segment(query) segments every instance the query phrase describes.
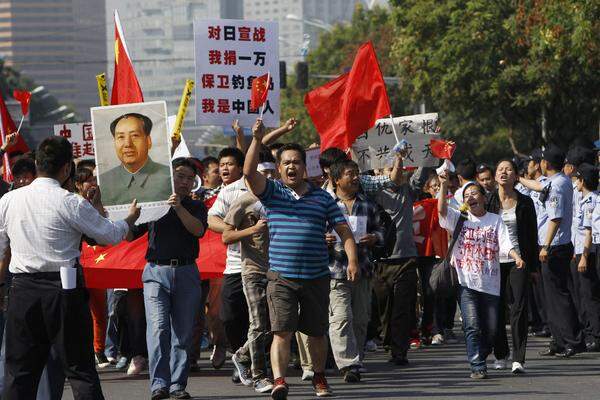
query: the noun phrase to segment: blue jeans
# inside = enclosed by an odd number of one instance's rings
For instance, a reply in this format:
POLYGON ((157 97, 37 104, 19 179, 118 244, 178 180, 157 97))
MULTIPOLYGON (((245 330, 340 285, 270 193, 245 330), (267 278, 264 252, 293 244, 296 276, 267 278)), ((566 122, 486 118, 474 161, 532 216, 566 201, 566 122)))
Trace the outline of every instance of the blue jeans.
POLYGON ((458 289, 458 295, 461 312, 463 329, 465 337, 468 359, 470 363, 472 371, 487 371, 486 358, 491 352, 497 330, 498 310, 500 297, 477 291, 461 286, 458 289))
POLYGON ((188 377, 188 353, 191 343, 194 323, 201 295, 200 276, 196 265, 189 265, 173 267, 157 265, 149 263, 145 266, 142 277, 147 328, 146 334, 148 350, 151 391, 161 388, 167 389, 171 392, 185 389, 188 377))

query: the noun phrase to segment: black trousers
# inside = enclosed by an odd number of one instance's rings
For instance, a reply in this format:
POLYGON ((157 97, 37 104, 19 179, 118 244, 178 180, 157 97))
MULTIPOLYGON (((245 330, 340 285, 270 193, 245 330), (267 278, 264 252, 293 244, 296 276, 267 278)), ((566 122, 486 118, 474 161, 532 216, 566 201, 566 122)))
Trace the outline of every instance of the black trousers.
POLYGON ((195 362, 200 358, 201 348, 201 342, 206 326, 206 312, 205 308, 208 295, 210 288, 210 280, 206 279, 201 281, 201 297, 198 305, 199 311, 196 315, 196 318, 194 324, 191 348, 188 352, 190 361, 195 362))
POLYGON ((392 357, 405 356, 409 348, 409 340, 412 320, 414 320, 415 311, 414 306, 417 294, 417 279, 416 262, 414 258, 398 260, 395 264, 378 263, 374 281, 374 288, 377 297, 379 313, 385 345, 391 346, 392 357))
POLYGON ((420 284, 422 304, 421 303, 422 311, 420 329, 423 336, 428 337, 432 336, 435 301, 435 295, 429 284, 429 281, 433 267, 436 262, 436 257, 420 257, 417 259, 418 265, 418 269, 420 284))
POLYGON ((576 307, 569 288, 572 283, 572 276, 570 272, 570 264, 573 253, 573 245, 569 243, 564 245, 553 246, 548 249, 548 257, 547 262, 542 265, 542 275, 545 292, 545 301, 547 308, 548 325, 553 336, 557 351, 568 347, 580 350, 584 347, 582 331, 580 325, 576 307))
POLYGON ((525 268, 519 269, 512 263, 501 263, 501 277, 500 300, 498 312, 498 323, 496 336, 494 344, 494 354, 497 360, 507 359, 509 353, 509 349, 506 328, 506 308, 509 307, 511 332, 512 336, 513 352, 513 361, 524 363, 526 350, 528 325, 527 300, 528 302, 528 280, 529 274, 525 268))
POLYGON ((585 310, 582 304, 581 292, 580 287, 580 274, 578 271, 578 264, 581 257, 580 254, 575 256, 571 259, 570 268, 571 275, 572 279, 570 284, 568 288, 574 303, 577 313, 580 324, 584 332, 584 336, 589 327, 586 325, 586 321, 585 310))
POLYGON ((43 369, 46 364, 52 347, 59 359, 65 374, 71 385, 75 399, 96 400, 104 400, 94 362, 92 322, 88 302, 87 290, 81 286, 75 289, 62 290, 59 273, 38 273, 36 274, 16 274, 11 285, 6 325, 6 343, 5 388, 1 399, 10 400, 35 399, 39 382, 43 369))
POLYGON ((586 325, 589 329, 588 334, 587 341, 600 343, 600 252, 597 248, 595 253, 590 253, 588 260, 588 266, 586 272, 580 273, 580 286, 581 302, 586 320, 586 325))
POLYGON ((116 323, 119 340, 118 346, 120 355, 131 359, 136 356, 142 356, 147 357, 146 327, 145 310, 142 289, 130 289, 126 291, 114 291, 114 312, 117 317, 116 323))
POLYGON ((222 305, 220 311, 220 317, 222 321, 228 341, 233 352, 237 351, 241 347, 246 343, 249 326, 249 321, 248 308, 245 296, 243 290, 241 273, 224 275, 221 297, 222 305))

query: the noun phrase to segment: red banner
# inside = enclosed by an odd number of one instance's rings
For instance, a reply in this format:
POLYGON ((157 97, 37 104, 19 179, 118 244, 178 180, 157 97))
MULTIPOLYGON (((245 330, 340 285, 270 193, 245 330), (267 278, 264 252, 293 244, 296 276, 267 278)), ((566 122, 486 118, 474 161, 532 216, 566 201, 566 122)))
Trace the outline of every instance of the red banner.
POLYGON ((414 237, 419 256, 436 256, 442 258, 446 256, 448 245, 448 236, 446 230, 440 227, 439 222, 439 216, 437 210, 437 199, 427 199, 413 203, 413 225, 414 237))
MULTIPOLYGON (((143 288, 141 277, 146 262, 145 257, 148 244, 148 235, 146 234, 132 242, 124 241, 114 246, 90 246, 84 243, 82 247, 80 262, 83 268, 87 288, 143 288)), ((203 238, 199 239, 200 247, 200 253, 196 261, 202 279, 207 279, 221 277, 225 268, 226 252, 227 247, 223 243, 220 234, 207 230, 203 238)), ((216 196, 204 202, 207 208, 211 208, 216 196)))

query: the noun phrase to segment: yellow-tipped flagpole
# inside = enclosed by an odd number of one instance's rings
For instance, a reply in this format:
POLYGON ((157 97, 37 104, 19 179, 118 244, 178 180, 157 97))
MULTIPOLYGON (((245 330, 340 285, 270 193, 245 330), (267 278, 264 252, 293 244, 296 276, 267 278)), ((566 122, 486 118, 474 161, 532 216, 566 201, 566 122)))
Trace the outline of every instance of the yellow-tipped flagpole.
POLYGON ((108 95, 108 91, 106 81, 106 74, 104 73, 100 73, 102 74, 96 75, 97 84, 98 88, 98 93, 101 107, 102 106, 108 106, 109 104, 108 95))
POLYGON ((187 110, 192 94, 194 86, 194 80, 187 79, 185 85, 181 99, 180 104, 171 136, 176 140, 180 140, 184 120, 187 110))

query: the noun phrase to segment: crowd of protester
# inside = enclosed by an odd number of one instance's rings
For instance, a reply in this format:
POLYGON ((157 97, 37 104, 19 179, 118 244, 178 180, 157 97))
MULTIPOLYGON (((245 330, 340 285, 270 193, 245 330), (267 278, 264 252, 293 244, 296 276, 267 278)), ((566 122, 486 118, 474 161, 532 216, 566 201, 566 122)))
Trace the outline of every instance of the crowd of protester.
MULTIPOLYGON (((358 383, 367 373, 365 354, 384 348, 393 369, 409 364, 410 349, 458 342, 455 315, 459 309, 471 379, 488 378, 487 357, 494 353, 493 368, 525 373, 527 339, 531 336, 548 338, 548 347, 540 355, 567 358, 582 352, 600 352, 600 198, 598 194, 598 146, 580 143, 566 150, 550 145, 527 156, 500 160, 494 167, 463 158, 454 169, 404 168, 405 152, 397 151, 389 169, 362 172, 343 150, 331 147, 320 154, 321 177, 307 179, 305 148, 284 138, 298 123, 292 118, 280 128, 268 133, 259 119, 252 128, 252 142, 245 143, 239 125, 237 147, 223 148, 217 157, 173 159, 174 194, 169 198, 170 211, 157 221, 134 225, 140 211, 134 201, 124 222, 106 220, 93 161, 72 162, 70 144, 58 136, 44 140, 35 153, 11 158, 13 183, 2 182, 3 196, 0 200, 0 279, 3 290, 2 335, 3 399, 60 399, 67 378, 77 399, 103 399, 97 369, 114 368, 132 376, 149 371, 151 399, 190 398, 186 388, 190 372, 200 372, 201 350, 209 350, 212 367, 219 370, 231 359, 232 381, 279 400, 288 398, 288 365, 302 369, 302 380, 311 380, 317 397, 333 395, 325 374, 340 373, 345 383, 358 383), (61 291, 56 282, 61 261, 77 267, 81 243, 109 244, 138 238, 149 233, 142 289, 85 289, 80 266, 77 270, 78 292, 61 291), (208 230, 221 234, 228 249, 222 278, 203 279, 195 261, 202 249, 198 240, 208 230), (448 291, 434 291, 429 279, 447 256, 457 283, 448 291), (428 206, 431 225, 417 240, 415 226, 428 206), (194 189, 197 176, 203 185, 194 189)), ((10 134, 0 152, 5 152, 16 137, 10 134)))

